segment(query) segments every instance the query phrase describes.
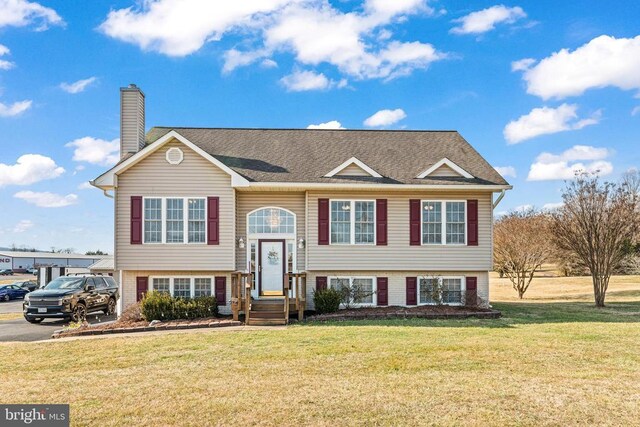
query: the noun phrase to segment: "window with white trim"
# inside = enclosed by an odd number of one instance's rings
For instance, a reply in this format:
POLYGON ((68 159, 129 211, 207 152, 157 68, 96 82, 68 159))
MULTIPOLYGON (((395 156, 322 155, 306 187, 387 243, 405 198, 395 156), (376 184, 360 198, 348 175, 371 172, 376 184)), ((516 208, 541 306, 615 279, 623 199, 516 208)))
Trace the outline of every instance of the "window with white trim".
POLYGON ((206 198, 181 198, 177 197, 163 198, 157 198, 144 198, 144 243, 181 243, 202 244, 206 243, 206 198))
POLYGON ((144 201, 144 239, 145 243, 162 243, 162 198, 146 198, 144 201))
POLYGON ((423 200, 421 205, 422 225, 422 244, 441 244, 462 245, 466 244, 466 201, 441 201, 423 200))
POLYGON ((283 209, 277 208, 264 208, 248 214, 248 230, 249 234, 295 234, 295 218, 293 214, 283 209))
POLYGON ((464 281, 464 277, 421 277, 419 280, 419 287, 418 291, 419 299, 418 304, 435 304, 458 305, 462 304, 465 288, 464 281))
POLYGON ((212 296, 212 283, 211 278, 194 278, 194 297, 208 296, 212 296))
POLYGON ((329 280, 329 287, 339 291, 347 287, 359 287, 365 295, 357 301, 353 301, 353 305, 375 305, 376 301, 375 297, 376 287, 376 281, 374 277, 331 277, 329 280))
POLYGON ((331 244, 375 244, 375 202, 364 200, 331 200, 330 207, 330 231, 331 244))
POLYGON ((166 201, 166 243, 184 243, 184 200, 176 198, 168 198, 166 201))
POLYGON ((205 199, 188 199, 188 243, 204 243, 206 235, 205 199))
POLYGON ((163 292, 178 298, 193 298, 214 295, 213 289, 214 277, 152 277, 150 280, 150 289, 159 292, 163 292))

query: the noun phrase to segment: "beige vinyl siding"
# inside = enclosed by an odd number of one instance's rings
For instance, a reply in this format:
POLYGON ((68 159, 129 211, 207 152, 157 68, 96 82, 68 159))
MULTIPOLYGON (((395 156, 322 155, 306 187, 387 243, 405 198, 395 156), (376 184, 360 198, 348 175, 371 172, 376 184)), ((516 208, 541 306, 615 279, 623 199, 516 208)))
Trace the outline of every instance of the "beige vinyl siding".
POLYGON ((307 281, 307 308, 312 310, 314 309, 313 298, 313 294, 316 284, 316 277, 320 276, 331 277, 388 277, 388 306, 406 306, 406 277, 454 276, 473 277, 477 277, 477 292, 483 306, 488 306, 489 302, 489 275, 487 271, 475 271, 471 272, 467 271, 406 271, 401 272, 395 271, 359 271, 353 270, 349 271, 334 271, 310 272, 307 281))
POLYGON ((336 176, 372 176, 369 173, 357 165, 352 163, 348 166, 336 174, 336 176))
POLYGON ((492 202, 492 192, 428 192, 423 192, 309 192, 308 199, 308 256, 307 269, 312 271, 323 270, 341 271, 392 270, 404 270, 408 271, 425 270, 486 271, 492 269, 492 244, 491 240, 492 202), (318 198, 341 199, 388 199, 388 246, 367 245, 318 245, 318 198), (461 200, 478 199, 479 239, 479 246, 453 245, 432 245, 410 246, 409 215, 409 199, 434 200, 461 200))
POLYGON ((460 177, 461 175, 446 164, 443 164, 443 165, 439 167, 428 175, 430 177, 460 177))
MULTIPOLYGON (((121 297, 123 309, 136 302, 137 296, 137 277, 165 277, 178 278, 183 277, 187 278, 198 277, 226 277, 226 296, 227 300, 224 306, 219 306, 219 312, 222 314, 231 314, 230 300, 231 296, 231 277, 228 272, 212 271, 189 271, 145 270, 139 270, 137 271, 122 271, 121 297)), ((212 289, 215 293, 215 282, 212 282, 212 289)), ((149 286, 151 286, 151 280, 149 280, 149 286)))
POLYGON ((191 270, 223 270, 232 271, 235 267, 235 228, 234 191, 231 187, 231 179, 229 175, 181 143, 176 141, 169 143, 121 174, 117 178, 118 187, 115 195, 116 217, 116 268, 120 270, 173 270, 187 268, 191 270), (199 197, 216 196, 220 198, 220 221, 219 225, 220 237, 220 245, 194 244, 152 244, 130 245, 130 200, 131 196, 156 197, 199 197), (184 161, 178 165, 170 165, 165 159, 166 151, 172 147, 178 147, 184 152, 184 161))
MULTIPOLYGON (((265 207, 279 207, 292 211, 296 216, 296 239, 304 238, 306 241, 305 232, 305 192, 299 192, 283 193, 279 192, 244 192, 240 191, 236 193, 236 230, 237 236, 241 236, 246 240, 245 248, 236 248, 236 268, 243 271, 246 270, 247 250, 249 247, 247 240, 247 214, 254 210, 265 207)), ((305 269, 305 253, 304 249, 297 249, 297 268, 301 271, 305 269)))

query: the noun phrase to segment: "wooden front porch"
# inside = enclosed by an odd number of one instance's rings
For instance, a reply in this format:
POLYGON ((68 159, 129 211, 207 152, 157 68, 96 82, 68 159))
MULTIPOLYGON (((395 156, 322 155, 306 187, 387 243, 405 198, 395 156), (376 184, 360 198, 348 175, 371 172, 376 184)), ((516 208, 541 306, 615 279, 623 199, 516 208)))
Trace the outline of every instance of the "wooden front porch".
POLYGON ((289 323, 290 316, 297 314, 298 320, 303 320, 306 305, 306 272, 288 273, 284 275, 283 296, 271 296, 254 299, 251 294, 253 289, 254 279, 254 273, 241 272, 239 271, 232 274, 231 289, 231 306, 234 320, 238 320, 241 312, 245 315, 245 325, 284 325, 289 323))

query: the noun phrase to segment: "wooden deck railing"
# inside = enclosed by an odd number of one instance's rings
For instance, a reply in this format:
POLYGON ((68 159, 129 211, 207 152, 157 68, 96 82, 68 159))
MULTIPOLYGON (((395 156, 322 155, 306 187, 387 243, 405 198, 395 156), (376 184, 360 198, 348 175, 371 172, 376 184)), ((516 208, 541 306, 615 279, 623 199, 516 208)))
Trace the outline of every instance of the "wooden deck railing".
POLYGON ((251 308, 251 290, 253 282, 253 273, 250 273, 237 271, 237 272, 232 273, 231 294, 231 305, 233 317, 233 320, 238 320, 240 311, 245 313, 245 322, 248 322, 251 308))
POLYGON ((304 311, 306 307, 306 272, 301 272, 297 273, 287 273, 285 276, 285 302, 287 317, 288 320, 290 297, 294 298, 296 311, 298 312, 298 320, 302 320, 304 315, 304 311))

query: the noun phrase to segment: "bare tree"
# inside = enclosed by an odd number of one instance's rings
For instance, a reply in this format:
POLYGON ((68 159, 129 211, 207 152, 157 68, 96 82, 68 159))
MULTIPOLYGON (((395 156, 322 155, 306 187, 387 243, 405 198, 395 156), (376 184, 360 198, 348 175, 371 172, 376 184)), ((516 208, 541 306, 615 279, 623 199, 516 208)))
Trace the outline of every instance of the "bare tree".
POLYGON ((554 241, 560 249, 571 252, 577 256, 584 265, 588 267, 593 283, 595 303, 597 307, 604 307, 610 277, 616 268, 619 268, 627 255, 629 242, 633 241, 637 230, 638 220, 636 199, 626 185, 605 182, 601 182, 596 175, 583 173, 578 175, 574 181, 569 182, 563 192, 564 206, 552 214, 554 241))
POLYGON ((500 218, 496 223, 494 229, 494 263, 510 280, 520 299, 522 299, 530 285, 535 273, 552 257, 553 247, 550 241, 549 226, 550 221, 548 215, 530 209, 523 211, 514 211, 500 218))

